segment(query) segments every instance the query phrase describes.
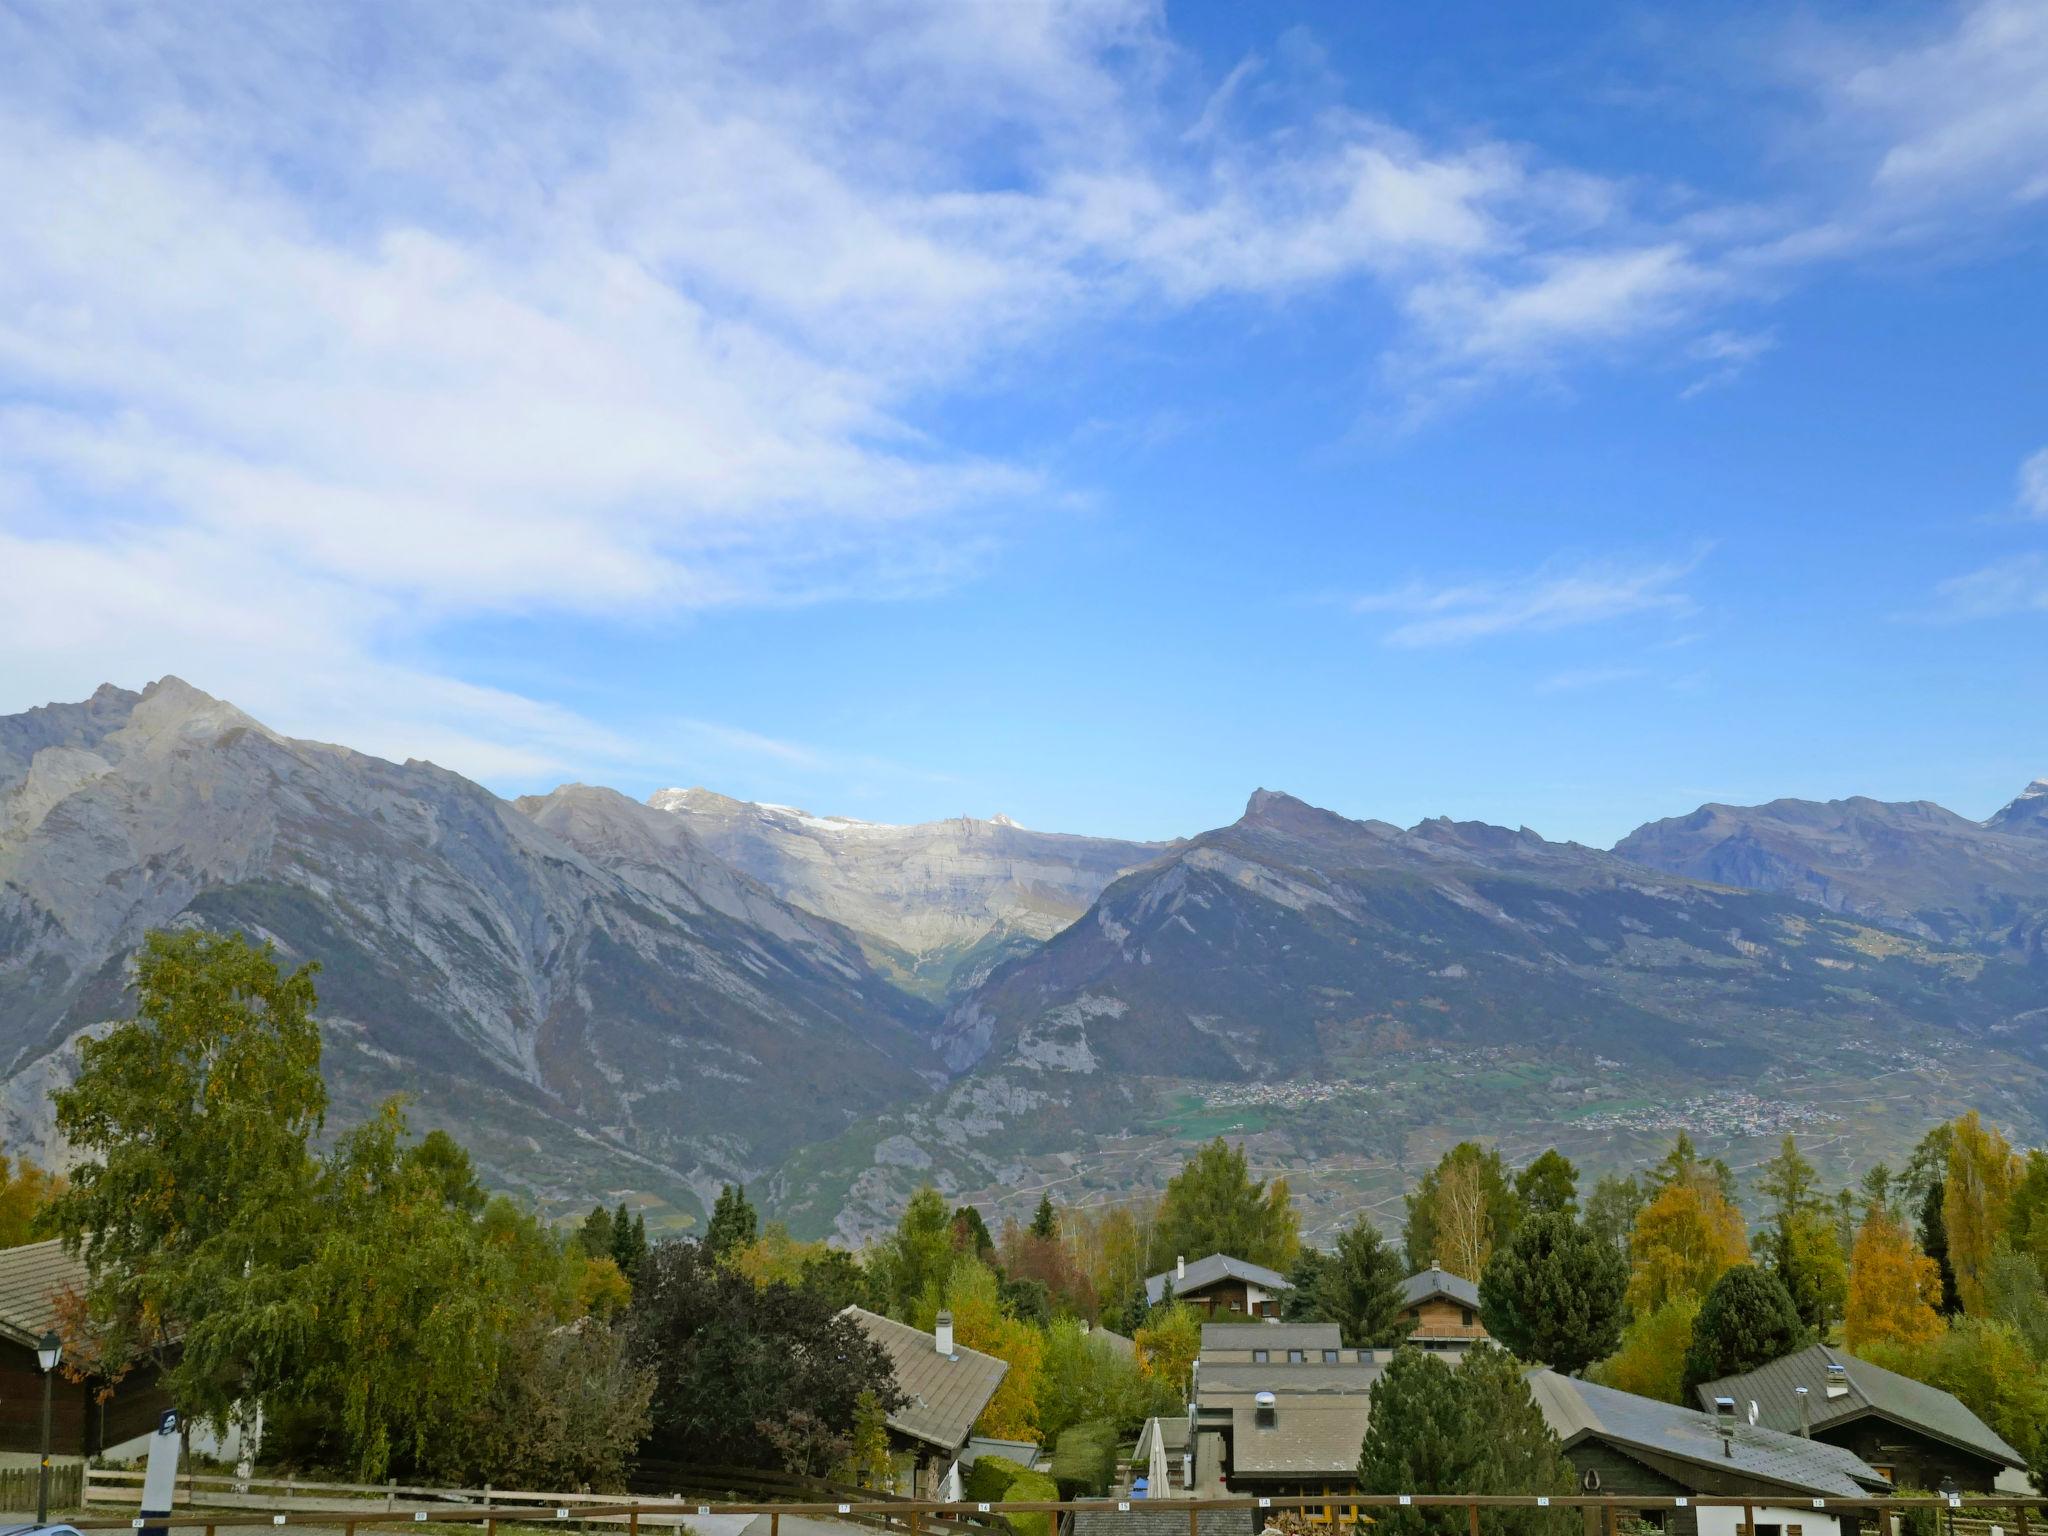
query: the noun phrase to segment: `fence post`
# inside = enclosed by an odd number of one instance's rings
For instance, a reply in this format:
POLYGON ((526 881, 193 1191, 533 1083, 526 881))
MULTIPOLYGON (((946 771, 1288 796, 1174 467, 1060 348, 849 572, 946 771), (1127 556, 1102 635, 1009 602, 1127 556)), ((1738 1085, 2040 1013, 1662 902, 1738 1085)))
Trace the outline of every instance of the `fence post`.
POLYGON ((1479 1536, 1480 1528, 1480 1518, 1479 1507, 1476 1501, 1468 1504, 1468 1524, 1469 1536, 1479 1536))
POLYGON ((387 1490, 386 1511, 389 1512, 395 1509, 395 1503, 396 1477, 390 1477, 387 1482, 387 1490))

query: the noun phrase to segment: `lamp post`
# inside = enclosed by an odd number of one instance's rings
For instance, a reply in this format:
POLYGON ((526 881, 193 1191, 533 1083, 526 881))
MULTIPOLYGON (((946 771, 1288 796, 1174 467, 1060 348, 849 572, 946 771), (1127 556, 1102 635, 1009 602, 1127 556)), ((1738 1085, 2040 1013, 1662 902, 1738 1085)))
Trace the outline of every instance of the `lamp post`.
POLYGON ((45 1333, 38 1343, 37 1357, 43 1373, 40 1470, 38 1496, 38 1524, 48 1523, 51 1453, 53 1376, 62 1356, 62 1338, 53 1330, 45 1333))
POLYGON ((1961 1491, 1957 1482, 1953 1475, 1945 1475, 1938 1486, 1938 1491, 1946 1501, 1947 1526, 1948 1536, 1955 1536, 1955 1514, 1961 1491))

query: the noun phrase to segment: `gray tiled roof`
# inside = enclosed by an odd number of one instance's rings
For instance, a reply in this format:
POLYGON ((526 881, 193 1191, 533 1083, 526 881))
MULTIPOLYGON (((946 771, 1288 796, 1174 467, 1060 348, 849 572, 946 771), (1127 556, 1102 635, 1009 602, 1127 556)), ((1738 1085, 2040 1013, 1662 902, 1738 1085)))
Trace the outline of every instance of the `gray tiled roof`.
POLYGON ((952 1452, 965 1445, 974 1424, 998 1388, 1009 1366, 997 1357, 956 1345, 953 1358, 938 1354, 933 1334, 855 1306, 844 1310, 889 1354, 899 1387, 910 1401, 887 1417, 888 1426, 902 1434, 952 1452))
POLYGON ((1369 1399, 1364 1396, 1342 1396, 1317 1399, 1282 1398, 1267 1424, 1259 1424, 1257 1405, 1249 1399, 1232 1403, 1232 1450, 1230 1468, 1231 1476, 1316 1476, 1339 1478, 1355 1475, 1370 1416, 1369 1399))
POLYGON ((1723 1395, 1758 1404, 1760 1423, 1782 1430, 1797 1431, 1801 1419, 1795 1387, 1806 1386, 1812 1427, 1819 1429, 1873 1412, 2017 1470, 2026 1465, 2018 1452, 1951 1393, 1879 1367, 1832 1346, 1817 1344, 1747 1373, 1706 1383, 1697 1389, 1701 1408, 1710 1408, 1714 1398, 1723 1395), (1846 1393, 1832 1398, 1827 1395, 1830 1363, 1843 1365, 1846 1393))
POLYGON ((1528 1378, 1533 1398, 1549 1425, 1567 1448, 1580 1439, 1591 1438, 1677 1460, 1697 1463, 1721 1476, 1733 1471, 1812 1495, 1851 1497, 1888 1486, 1882 1476, 1847 1449, 1742 1422, 1735 1424, 1732 1441, 1724 1448, 1719 1425, 1711 1414, 1570 1378, 1548 1370, 1536 1370, 1528 1378))
POLYGON ((1271 1291, 1291 1290, 1290 1282, 1277 1271, 1218 1253, 1187 1263, 1184 1276, 1171 1269, 1147 1278, 1146 1284, 1148 1303, 1156 1305, 1163 1299, 1167 1283, 1171 1281, 1176 1295, 1184 1296, 1226 1279, 1245 1280, 1271 1291))
POLYGON ((1204 1357, 1219 1354, 1248 1355, 1253 1349, 1265 1349, 1282 1359, 1288 1349, 1300 1349, 1319 1359, 1322 1349, 1341 1347, 1341 1330, 1336 1323, 1269 1323, 1248 1321, 1203 1323, 1199 1346, 1204 1357))
POLYGON ((56 1323, 55 1296, 66 1290, 84 1291, 89 1277, 83 1260, 67 1254, 57 1239, 0 1250, 0 1335, 32 1347, 56 1323))
POLYGON ((1412 1307, 1435 1296, 1441 1296, 1459 1305, 1477 1310, 1480 1306, 1479 1289, 1474 1282, 1436 1266, 1409 1276, 1400 1283, 1400 1300, 1403 1307, 1412 1307))
MULTIPOLYGON (((1190 1511, 1187 1503, 1172 1498, 1133 1500, 1129 1512, 1119 1512, 1115 1501, 1073 1501, 1064 1523, 1073 1536, 1190 1536, 1190 1511)), ((1250 1508, 1203 1509, 1196 1512, 1200 1536, 1250 1536, 1257 1530, 1256 1511, 1250 1508)))

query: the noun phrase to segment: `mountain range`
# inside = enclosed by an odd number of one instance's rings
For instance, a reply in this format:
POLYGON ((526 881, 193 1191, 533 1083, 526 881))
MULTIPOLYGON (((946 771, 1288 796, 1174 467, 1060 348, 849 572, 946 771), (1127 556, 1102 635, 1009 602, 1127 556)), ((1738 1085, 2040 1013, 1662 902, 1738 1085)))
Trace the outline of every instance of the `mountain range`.
POLYGON ((1189 1139, 1228 1131, 1294 1184, 1314 1227, 1361 1209, 1391 1212, 1401 1186, 1451 1138, 1486 1133, 1510 1150, 1555 1142, 1591 1168, 1628 1159, 1684 1127, 1736 1160, 1796 1128, 1835 1172, 1897 1152, 1932 1116, 1968 1099, 2034 1140, 2048 1127, 2048 782, 1979 823, 1926 803, 1776 801, 1655 821, 1605 851, 1478 823, 1356 821, 1262 789, 1233 824, 1164 845, 1031 831, 1000 817, 892 827, 675 788, 642 801, 582 784, 508 802, 448 770, 283 737, 176 678, 0 719, 0 1127, 8 1147, 62 1160, 45 1103, 80 1034, 126 1014, 126 963, 148 927, 192 921, 269 936, 289 960, 318 959, 328 1070, 340 1124, 403 1088, 420 1120, 461 1134, 494 1180, 558 1210, 630 1196, 660 1223, 695 1220, 721 1181, 744 1177, 799 1231, 868 1232, 921 1180, 993 1205, 1112 1198, 1157 1184, 1189 1139))

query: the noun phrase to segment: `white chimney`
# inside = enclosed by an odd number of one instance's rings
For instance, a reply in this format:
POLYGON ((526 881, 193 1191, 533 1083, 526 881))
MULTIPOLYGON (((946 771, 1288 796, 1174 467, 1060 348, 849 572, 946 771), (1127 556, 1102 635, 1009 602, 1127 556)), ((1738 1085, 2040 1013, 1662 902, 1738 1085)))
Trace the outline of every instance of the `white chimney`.
POLYGON ((1800 1435, 1809 1439, 1811 1434, 1810 1419, 1810 1390, 1802 1384, 1794 1388, 1800 1413, 1800 1435))
POLYGON ((1184 1256, 1177 1256, 1176 1261, 1176 1280, 1184 1280, 1186 1272, 1186 1261, 1184 1256))
POLYGON ((953 1315, 948 1311, 942 1311, 937 1314, 934 1332, 936 1350, 939 1355, 951 1358, 955 1355, 953 1315))

